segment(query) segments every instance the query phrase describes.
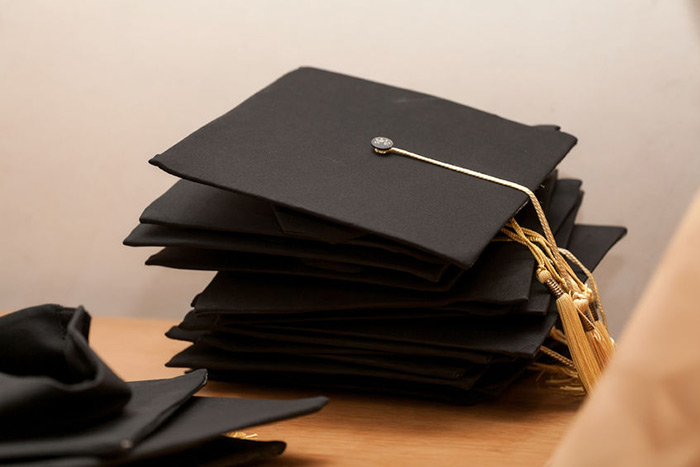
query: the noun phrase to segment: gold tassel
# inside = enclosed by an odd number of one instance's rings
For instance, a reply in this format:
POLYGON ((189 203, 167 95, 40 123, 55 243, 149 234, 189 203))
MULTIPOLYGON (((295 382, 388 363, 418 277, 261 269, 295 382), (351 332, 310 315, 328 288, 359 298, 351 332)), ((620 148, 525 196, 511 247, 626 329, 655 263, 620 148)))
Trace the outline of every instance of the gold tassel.
POLYGON ((529 367, 529 369, 539 373, 537 381, 552 389, 576 396, 585 396, 586 392, 581 383, 580 379, 576 370, 572 369, 565 365, 557 364, 546 364, 535 361, 529 367))
MULTIPOLYGON (((515 241, 527 247, 533 255, 538 264, 537 277, 550 291, 555 298, 557 307, 565 335, 555 334, 556 341, 565 342, 571 354, 576 373, 586 392, 591 392, 614 351, 614 343, 608 332, 606 321, 596 284, 591 274, 577 258, 566 250, 558 247, 542 207, 533 192, 528 188, 517 183, 426 157, 395 147, 390 139, 383 137, 378 137, 371 140, 376 152, 381 155, 395 154, 411 158, 524 192, 531 200, 544 234, 519 226, 515 219, 511 219, 500 231, 506 236, 495 240, 515 241), (589 279, 590 288, 578 278, 564 257, 580 267, 589 279)), ((576 384, 570 385, 570 376, 564 385, 568 388, 574 388, 576 384)), ((569 366, 564 372, 571 375, 574 370, 569 366)), ((540 369, 545 370, 553 365, 539 365, 540 369)), ((554 358, 562 365, 567 366, 569 362, 562 363, 561 359, 554 358)))
POLYGON ((600 376, 601 368, 581 322, 577 308, 571 296, 563 290, 546 269, 541 269, 538 273, 538 280, 546 286, 556 299, 556 304, 572 358, 575 364, 581 381, 586 391, 590 392, 600 376))
POLYGON ((589 300, 586 298, 579 298, 574 300, 574 303, 580 318, 590 346, 595 356, 601 370, 605 367, 612 353, 609 349, 606 340, 595 323, 593 313, 589 305, 589 300))
POLYGON ((230 438, 241 439, 252 439, 258 437, 257 433, 249 433, 251 434, 241 431, 231 431, 233 432, 228 432, 223 434, 223 436, 230 438))
POLYGON ((594 332, 595 336, 593 347, 600 362, 601 369, 605 369, 615 350, 613 341, 609 334, 607 329, 599 320, 594 323, 595 328, 594 332))

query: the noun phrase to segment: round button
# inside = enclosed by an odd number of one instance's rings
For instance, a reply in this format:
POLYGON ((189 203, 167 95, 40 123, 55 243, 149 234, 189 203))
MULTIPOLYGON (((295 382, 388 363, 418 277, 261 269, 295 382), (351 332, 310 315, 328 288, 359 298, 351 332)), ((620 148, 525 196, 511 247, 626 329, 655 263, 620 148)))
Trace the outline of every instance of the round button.
POLYGON ((387 150, 392 148, 394 144, 392 140, 386 137, 380 136, 376 136, 371 141, 371 145, 375 148, 381 150, 387 150))

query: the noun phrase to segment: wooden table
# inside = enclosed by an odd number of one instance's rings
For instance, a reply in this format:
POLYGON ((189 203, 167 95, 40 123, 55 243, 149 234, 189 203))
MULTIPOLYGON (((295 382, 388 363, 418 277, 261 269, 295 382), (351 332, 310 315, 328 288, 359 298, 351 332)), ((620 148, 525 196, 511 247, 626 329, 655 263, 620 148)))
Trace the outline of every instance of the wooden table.
MULTIPOLYGON (((286 452, 267 466, 385 465, 390 466, 425 465, 544 465, 566 430, 582 400, 537 387, 534 377, 526 377, 495 401, 471 407, 454 406, 435 402, 333 391, 323 392, 332 399, 327 407, 316 414, 245 431, 257 433, 260 440, 284 440, 288 445, 286 452)), ((176 352, 186 347, 186 343, 169 340, 162 335, 174 322, 153 320, 97 317, 93 321, 90 340, 99 355, 125 380, 153 379, 181 375, 182 369, 165 368, 163 364, 176 352)), ((225 383, 210 382, 199 395, 281 399, 318 395, 318 391, 306 389, 283 389, 225 383)))

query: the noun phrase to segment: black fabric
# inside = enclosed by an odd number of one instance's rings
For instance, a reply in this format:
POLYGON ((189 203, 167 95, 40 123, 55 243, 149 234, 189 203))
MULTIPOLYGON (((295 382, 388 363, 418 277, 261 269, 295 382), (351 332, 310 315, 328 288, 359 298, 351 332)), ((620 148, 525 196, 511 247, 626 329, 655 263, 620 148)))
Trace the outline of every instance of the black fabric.
POLYGON ((175 227, 230 232, 253 233, 270 236, 287 236, 336 243, 349 240, 364 235, 363 232, 345 227, 275 206, 266 201, 205 185, 184 180, 179 180, 167 191, 148 206, 140 217, 140 222, 175 227))
MULTIPOLYGON (((296 348, 322 348, 318 351, 314 351, 313 355, 336 354, 350 353, 347 349, 352 349, 353 354, 360 355, 370 352, 380 352, 393 355, 411 355, 421 357, 451 358, 464 361, 478 363, 489 363, 493 361, 501 361, 509 359, 472 350, 465 347, 452 347, 427 345, 405 341, 381 339, 374 339, 367 337, 356 339, 346 336, 329 336, 321 333, 285 332, 277 332, 273 330, 250 327, 237 327, 217 328, 206 334, 193 338, 194 342, 201 342, 212 347, 222 348, 224 346, 216 342, 225 340, 239 352, 243 353, 247 348, 251 349, 251 353, 269 353, 258 349, 260 345, 276 345, 294 354, 299 353, 303 355, 303 350, 295 352, 296 348), (252 345, 248 344, 251 340, 256 343, 252 345)), ((179 337, 187 337, 185 341, 194 336, 181 333, 179 337)), ((178 366, 171 361, 169 365, 178 366)), ((227 346, 226 350, 231 348, 227 346)))
MULTIPOLYGON (((480 317, 474 316, 436 319, 431 318, 402 321, 383 320, 361 321, 352 320, 335 322, 280 325, 235 326, 231 332, 294 341, 327 343, 334 342, 337 346, 355 347, 362 346, 364 341, 383 341, 415 344, 440 348, 453 348, 492 353, 501 353, 523 357, 532 357, 553 325, 556 317, 549 314, 542 316, 507 315, 495 317, 480 317)), ((219 332, 226 332, 227 328, 220 328, 219 332)))
MULTIPOLYGON (((224 273, 218 274, 204 292, 197 297, 194 304, 197 310, 229 310, 253 312, 308 311, 317 310, 422 307, 438 307, 459 302, 473 302, 511 304, 528 300, 531 292, 534 261, 528 250, 519 244, 500 242, 489 246, 475 266, 461 276, 446 293, 421 293, 419 289, 397 292, 393 288, 373 286, 346 281, 334 281, 311 277, 281 277, 272 275, 224 273), (267 294, 265 290, 275 290, 275 294, 267 294)), ((567 214, 575 210, 580 201, 579 181, 572 180, 559 182, 551 199, 557 210, 552 228, 556 231, 563 229, 567 232, 559 238, 565 246, 575 218, 567 214)))
MULTIPOLYGON (((160 225, 177 228, 229 232, 252 233, 264 236, 285 236, 308 239, 331 243, 345 243, 383 248, 393 252, 406 254, 431 261, 436 261, 431 255, 373 235, 326 221, 313 216, 270 204, 269 202, 181 179, 172 187, 147 207, 139 220, 143 223, 160 225)), ((543 183, 536 193, 546 211, 557 180, 556 170, 543 183)), ((532 208, 526 208, 529 217, 534 218, 532 208)))
POLYGON ((547 290, 534 279, 535 262, 528 248, 504 240, 500 229, 513 217, 524 227, 541 231, 540 220, 525 194, 514 189, 396 154, 377 155, 369 143, 374 136, 390 137, 399 148, 524 185, 536 193, 560 247, 570 248, 591 270, 625 231, 621 228, 574 226, 583 197, 581 180, 559 179, 556 166, 577 141, 554 125, 528 126, 439 98, 321 70, 303 68, 287 74, 224 115, 212 121, 149 162, 181 179, 147 208, 124 244, 162 247, 146 264, 218 272, 209 285, 192 300, 193 311, 166 335, 193 343, 167 363, 172 366, 210 369, 217 378, 273 384, 294 384, 385 392, 469 403, 497 394, 527 368, 556 320, 556 307, 547 290))
POLYGON ((324 407, 329 400, 324 397, 317 397, 294 400, 268 400, 254 399, 195 397, 188 400, 178 413, 151 436, 135 446, 124 460, 130 462, 137 459, 151 458, 165 454, 182 452, 191 447, 195 447, 220 438, 221 434, 233 431, 309 414, 317 411, 324 407))
MULTIPOLYGON (((569 249, 576 255, 580 262, 590 270, 593 270, 600 262, 606 253, 620 240, 626 235, 627 230, 623 227, 580 224, 573 230, 569 244, 569 249), (603 251, 593 248, 585 248, 591 244, 604 244, 608 247, 603 251)), ((578 266, 572 265, 573 269, 578 274, 581 279, 585 277, 578 266)))
POLYGON ((307 214, 303 214, 281 206, 273 205, 274 212, 281 229, 285 232, 286 235, 325 241, 332 243, 346 243, 351 240, 365 236, 366 232, 324 220, 307 214))
POLYGON ((449 265, 435 259, 431 263, 408 255, 393 253, 384 249, 362 246, 344 245, 340 248, 327 244, 305 240, 289 238, 266 237, 258 235, 173 228, 148 224, 139 224, 123 242, 130 246, 166 246, 223 250, 311 259, 385 268, 412 274, 430 281, 438 281, 449 265))
POLYGON ((284 443, 260 444, 240 443, 221 438, 222 433, 315 412, 328 403, 325 397, 283 401, 248 399, 192 397, 207 381, 207 370, 198 370, 176 378, 124 383, 94 353, 88 345, 90 317, 83 308, 72 309, 54 305, 41 305, 0 317, 0 415, 2 434, 0 441, 0 465, 115 465, 137 461, 152 465, 176 459, 172 455, 178 452, 177 465, 221 465, 267 458, 284 450, 284 443))
POLYGON ((192 311, 188 313, 180 324, 183 329, 200 330, 206 330, 218 325, 231 325, 265 323, 272 321, 279 323, 319 322, 343 320, 375 320, 379 319, 404 320, 412 320, 418 318, 463 316, 464 314, 458 311, 440 309, 415 308, 417 309, 392 309, 370 310, 333 310, 305 313, 298 313, 276 314, 271 318, 267 315, 262 316, 250 315, 223 314, 192 311))
MULTIPOLYGON (((0 459, 35 457, 52 457, 84 455, 109 456, 121 455, 125 451, 124 442, 134 446, 153 432, 183 404, 189 400, 195 392, 203 387, 206 381, 206 371, 200 370, 177 378, 166 380, 143 381, 130 383, 131 398, 122 411, 117 416, 108 418, 102 421, 73 428, 69 431, 58 431, 38 437, 31 437, 0 444, 0 459)), ((51 420, 51 415, 45 418, 51 420)))
MULTIPOLYGON (((150 258, 146 264, 180 268, 305 276, 375 284, 416 290, 445 291, 451 289, 463 271, 453 266, 444 271, 437 282, 424 280, 429 276, 416 277, 420 263, 407 263, 414 269, 406 269, 405 259, 397 263, 395 255, 376 255, 376 251, 349 247, 347 261, 367 263, 367 258, 378 268, 329 261, 328 247, 307 242, 304 253, 294 244, 275 242, 272 248, 261 244, 265 237, 259 236, 242 243, 239 236, 229 237, 206 231, 177 230, 173 232, 148 226, 139 226, 124 242, 130 245, 191 245, 187 247, 170 246, 150 258), (249 253, 234 252, 217 248, 241 249, 249 253), (327 259, 323 261, 310 259, 309 255, 327 259), (275 253, 283 252, 285 256, 266 254, 260 252, 275 253), (409 272, 390 270, 399 267, 409 272), (249 244, 257 240, 257 248, 249 244)), ((522 269, 531 270, 533 262, 525 253, 502 245, 495 245, 485 254, 489 261, 480 261, 477 271, 472 272, 470 282, 473 288, 479 288, 486 293, 495 293, 485 288, 496 274, 512 277, 531 277, 522 269), (523 257, 518 261, 513 255, 523 257), (473 278, 483 278, 480 282, 473 278)), ((556 181, 556 175, 551 175, 538 191, 546 209, 554 196, 558 202, 552 228, 558 228, 562 219, 574 204, 581 183, 573 180, 556 181)), ((193 227, 186 210, 192 205, 186 200, 179 201, 193 190, 180 190, 177 183, 170 191, 178 196, 165 196, 147 208, 146 212, 153 211, 153 205, 159 206, 160 216, 150 215, 149 220, 158 217, 158 223, 179 227, 193 227)), ((207 200, 220 207, 213 213, 205 209, 194 217, 211 216, 242 196, 231 198, 230 193, 200 185, 208 193, 207 200)), ((517 216, 522 224, 533 228, 537 221, 533 210, 528 207, 517 216)), ((206 225, 214 230, 234 230, 225 217, 223 222, 217 225, 216 219, 207 219, 206 225)), ((239 209, 232 203, 230 210, 243 213, 236 218, 239 231, 245 227, 245 208, 239 209)), ((255 216, 251 220, 252 230, 260 223, 255 216)), ((527 283, 523 283, 521 297, 525 292, 527 283)), ((501 289, 515 291, 513 285, 501 289)), ((368 243, 373 249, 381 243, 368 243)), ((332 249, 338 253, 340 246, 332 249)), ((270 232, 262 230, 262 235, 270 232)))
POLYGON ((225 369, 210 371, 217 380, 255 383, 274 386, 301 386, 343 389, 352 391, 388 393, 394 396, 407 396, 438 400, 459 404, 474 404, 486 398, 496 396, 524 371, 530 360, 522 360, 484 367, 480 376, 470 385, 438 380, 430 381, 411 381, 373 376, 361 376, 337 374, 330 375, 309 373, 297 370, 268 372, 264 371, 248 371, 237 369, 236 363, 229 364, 230 360, 222 359, 221 364, 225 369))
POLYGON ((330 270, 330 263, 309 263, 298 258, 268 255, 240 253, 236 252, 195 248, 168 247, 146 260, 146 265, 155 265, 181 269, 202 270, 290 276, 299 276, 367 283, 407 289, 433 291, 447 291, 452 287, 462 271, 456 268, 450 268, 443 273, 439 281, 433 282, 422 279, 412 274, 380 268, 366 267, 337 263, 338 267, 330 270))
MULTIPOLYGON (((174 357, 167 365, 190 367, 207 367, 216 371, 217 377, 246 381, 265 380, 265 372, 286 373, 291 382, 293 374, 309 385, 374 390, 377 379, 396 394, 409 394, 466 403, 497 394, 522 371, 542 343, 558 316, 552 311, 538 320, 535 316, 465 317, 427 316, 423 318, 399 319, 379 319, 373 315, 325 320, 311 319, 302 322, 270 320, 249 324, 237 322, 230 317, 191 313, 184 327, 197 328, 197 321, 202 319, 199 329, 209 329, 199 334, 179 335, 197 343, 174 357), (444 391, 451 385, 449 375, 460 366, 470 377, 457 383, 456 390, 444 391), (348 352, 349 348, 392 355, 391 361, 365 354, 348 352), (432 368, 433 372, 423 372, 419 365, 410 370, 411 362, 422 359, 432 368), (498 363, 499 359, 489 359, 500 353, 517 357, 512 363, 498 363), (421 379, 405 373, 430 374, 434 379, 421 379), (396 388, 399 381, 405 381, 400 390, 396 388)), ((586 261, 585 265, 593 270, 604 254, 626 233, 622 228, 597 228, 593 226, 576 226, 572 231, 568 248, 586 261)), ((170 330, 176 337, 179 331, 170 330)))
POLYGON ((446 378, 457 374, 466 364, 482 364, 508 360, 513 358, 496 358, 490 354, 475 352, 462 352, 463 358, 449 358, 435 351, 436 355, 420 355, 414 352, 401 354, 396 347, 390 352, 371 351, 352 347, 328 346, 304 342, 291 345, 280 340, 275 341, 268 338, 258 339, 228 333, 224 330, 212 331, 195 338, 186 331, 175 330, 174 334, 185 340, 227 352, 230 358, 245 359, 251 354, 261 354, 269 358, 281 357, 286 358, 293 356, 328 361, 337 361, 365 367, 379 368, 413 374, 446 378))
POLYGON ((273 312, 267 313, 241 311, 237 312, 229 310, 218 311, 200 310, 194 310, 198 317, 218 317, 224 322, 228 322, 236 324, 252 324, 272 321, 277 322, 293 322, 326 321, 349 319, 403 319, 407 320, 424 317, 461 316, 468 314, 481 314, 496 315, 510 312, 513 308, 509 307, 499 308, 485 305, 481 308, 469 308, 466 312, 461 309, 449 309, 449 307, 433 308, 420 307, 416 308, 391 308, 348 310, 324 310, 289 312, 273 312))
POLYGON ((289 372, 302 375, 322 375, 331 380, 337 376, 342 378, 353 377, 360 379, 369 378, 386 379, 394 381, 402 381, 408 384, 414 383, 447 385, 467 390, 472 387, 485 370, 486 366, 473 364, 448 371, 449 377, 411 373, 380 367, 373 367, 338 361, 330 361, 318 358, 286 355, 260 356, 249 356, 245 358, 233 358, 237 355, 201 344, 195 344, 177 354, 168 364, 169 366, 188 367, 204 367, 219 371, 250 371, 275 373, 280 372, 289 372))
MULTIPOLYGON (((322 279, 309 280, 302 277, 291 277, 248 275, 228 273, 219 273, 193 303, 196 310, 203 311, 250 313, 310 312, 324 310, 371 309, 421 307, 428 308, 468 301, 478 303, 470 306, 487 312, 491 309, 482 304, 492 297, 483 296, 480 290, 474 290, 468 283, 464 283, 464 289, 459 289, 459 284, 449 292, 426 295, 413 290, 395 292, 376 286, 369 286, 354 282, 341 282, 322 279), (274 295, 266 292, 270 290, 275 290, 274 295)), ((527 300, 530 282, 528 279, 525 290, 502 304, 511 304, 527 300)), ((476 314, 480 310, 469 310, 476 314)))
POLYGON ((369 141, 377 135, 390 136, 401 148, 520 183, 534 191, 577 141, 574 137, 558 131, 543 131, 442 99, 321 70, 302 68, 286 75, 226 114, 208 124, 152 160, 153 164, 180 177, 269 200, 273 203, 381 235, 430 252, 466 267, 472 264, 505 222, 526 202, 526 196, 519 192, 437 167, 398 157, 379 157, 373 153, 369 141))
MULTIPOLYGON (((411 274, 382 268, 333 263, 334 267, 327 261, 321 264, 298 258, 198 248, 168 247, 147 260, 146 264, 188 269, 228 271, 263 274, 295 275, 374 284, 415 290, 436 291, 446 291, 451 289, 463 271, 453 266, 447 269, 438 282, 431 282, 411 274)), ((495 282, 491 279, 497 275, 514 277, 529 276, 523 269, 531 270, 533 261, 521 252, 516 253, 514 248, 501 245, 495 245, 485 252, 486 261, 480 261, 471 273, 470 282, 472 288, 481 290, 485 293, 497 293, 492 289, 487 289, 488 285, 495 282), (527 257, 526 262, 515 260, 514 254, 527 257)), ((551 224, 554 229, 559 229, 575 205, 581 182, 577 180, 556 180, 555 176, 547 178, 545 187, 537 191, 544 199, 543 205, 548 208, 551 199, 557 201, 548 212, 551 216, 551 224)), ((528 208, 518 216, 523 225, 532 226, 537 223, 533 209, 528 208)), ((510 288, 501 286, 500 290, 513 290, 512 283, 510 288)), ((217 191, 226 195, 230 195, 222 190, 217 191)))
POLYGON ((25 436, 30 433, 39 435, 71 428, 93 422, 119 413, 130 400, 131 392, 128 386, 119 378, 97 357, 88 344, 90 318, 83 308, 71 309, 55 305, 45 305, 26 309, 0 317, 0 416, 0 431, 2 440, 25 436))

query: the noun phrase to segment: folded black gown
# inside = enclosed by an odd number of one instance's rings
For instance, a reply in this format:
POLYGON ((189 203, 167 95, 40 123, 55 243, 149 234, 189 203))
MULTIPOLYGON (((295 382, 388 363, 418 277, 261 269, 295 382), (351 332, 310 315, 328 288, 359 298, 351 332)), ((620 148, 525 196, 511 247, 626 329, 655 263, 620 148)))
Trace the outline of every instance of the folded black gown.
POLYGON ((178 465, 235 465, 276 456, 285 449, 284 442, 256 442, 223 436, 231 431, 315 412, 327 403, 324 397, 285 401, 198 397, 193 395, 207 382, 207 371, 199 370, 171 379, 124 382, 106 366, 87 344, 91 316, 82 308, 67 308, 56 305, 43 305, 0 316, 0 465, 54 465, 77 466, 133 464, 138 465, 162 465, 165 461, 178 465))
MULTIPOLYGON (((168 337, 193 343, 169 361, 168 366, 209 369, 212 377, 238 381, 340 388, 433 398, 468 403, 500 393, 533 361, 558 318, 550 293, 534 277, 536 262, 527 247, 503 240, 501 229, 513 217, 521 226, 542 231, 536 212, 523 192, 411 158, 377 154, 369 143, 377 136, 389 137, 402 149, 522 185, 535 192, 559 246, 570 249, 591 271, 626 231, 622 227, 583 225, 575 221, 584 196, 582 180, 560 177, 557 167, 577 141, 554 125, 526 125, 440 98, 318 69, 302 68, 289 73, 149 161, 181 179, 148 206, 125 241, 128 246, 160 247, 146 264, 179 269, 218 271, 211 283, 194 297, 184 321, 167 332, 168 337)), ((583 270, 573 269, 585 281, 583 270)))

